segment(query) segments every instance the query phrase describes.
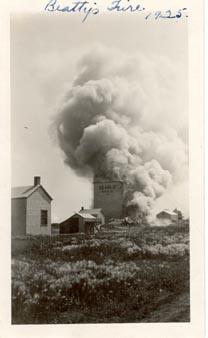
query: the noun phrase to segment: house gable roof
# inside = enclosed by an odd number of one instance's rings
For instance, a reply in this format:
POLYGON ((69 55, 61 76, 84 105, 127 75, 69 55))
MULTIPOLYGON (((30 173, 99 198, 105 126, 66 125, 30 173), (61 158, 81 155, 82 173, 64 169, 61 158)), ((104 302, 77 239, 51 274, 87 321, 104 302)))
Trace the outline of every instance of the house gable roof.
POLYGON ((158 216, 164 213, 172 216, 177 216, 178 214, 172 211, 165 209, 163 210, 156 215, 158 216))
POLYGON ((62 224, 66 222, 72 218, 73 217, 78 216, 86 220, 89 220, 96 221, 96 218, 90 214, 82 214, 78 212, 74 213, 73 215, 61 222, 58 224, 62 224))
POLYGON ((52 199, 52 198, 42 186, 43 185, 39 185, 35 186, 26 186, 12 187, 11 193, 11 197, 12 199, 21 198, 27 198, 37 190, 40 188, 44 191, 44 193, 48 196, 51 201, 52 199))
POLYGON ((102 213, 102 209, 100 208, 95 208, 91 209, 87 209, 81 210, 78 212, 81 214, 92 214, 90 215, 94 214, 99 215, 102 213))
POLYGON ((75 214, 75 215, 79 215, 81 217, 85 219, 90 219, 95 220, 96 219, 93 215, 86 213, 81 214, 80 212, 76 213, 75 214))

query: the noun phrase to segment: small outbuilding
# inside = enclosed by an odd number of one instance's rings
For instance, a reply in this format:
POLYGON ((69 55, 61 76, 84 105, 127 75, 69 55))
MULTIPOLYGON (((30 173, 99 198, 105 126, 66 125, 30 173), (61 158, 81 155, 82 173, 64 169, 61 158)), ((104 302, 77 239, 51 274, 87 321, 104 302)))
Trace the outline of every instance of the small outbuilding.
POLYGON ((12 234, 13 236, 36 235, 42 234, 46 235, 51 235, 51 204, 52 198, 44 188, 41 184, 39 175, 34 178, 34 184, 29 186, 25 186, 13 187, 11 193, 11 222, 12 234))
POLYGON ((164 221, 165 220, 173 222, 178 222, 178 214, 175 212, 171 211, 167 209, 164 209, 164 210, 157 214, 156 216, 159 220, 160 219, 164 221))
POLYGON ((78 212, 81 214, 89 214, 95 217, 96 219, 96 225, 104 225, 105 223, 105 218, 101 208, 84 209, 84 207, 81 207, 81 210, 78 212))
POLYGON ((96 218, 90 214, 86 213, 80 214, 82 213, 75 213, 75 214, 59 224, 59 230, 60 234, 61 234, 84 233, 90 235, 90 234, 94 234, 95 230, 96 222, 96 218))

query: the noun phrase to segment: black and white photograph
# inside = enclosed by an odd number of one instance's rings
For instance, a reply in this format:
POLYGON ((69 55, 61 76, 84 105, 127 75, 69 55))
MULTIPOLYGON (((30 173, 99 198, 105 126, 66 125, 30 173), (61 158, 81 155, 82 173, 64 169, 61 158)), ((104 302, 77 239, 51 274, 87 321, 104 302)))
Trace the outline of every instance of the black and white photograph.
POLYGON ((44 4, 44 13, 13 13, 10 18, 11 72, 11 88, 11 325, 43 324, 190 323, 190 261, 189 154, 189 89, 188 16, 185 7, 180 14, 171 14, 173 18, 146 10, 138 14, 133 6, 123 14, 112 15, 115 6, 130 6, 127 1, 109 1, 109 12, 96 16, 96 9, 72 14, 62 9, 55 0, 44 4), (56 5, 59 12, 54 14, 56 5))

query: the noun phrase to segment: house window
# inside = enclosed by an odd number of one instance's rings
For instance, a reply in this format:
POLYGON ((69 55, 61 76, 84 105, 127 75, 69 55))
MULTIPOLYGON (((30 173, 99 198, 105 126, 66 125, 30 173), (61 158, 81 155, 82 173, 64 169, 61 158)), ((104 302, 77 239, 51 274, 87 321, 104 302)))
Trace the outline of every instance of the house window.
POLYGON ((41 210, 41 226, 47 226, 48 222, 48 211, 46 210, 41 210))

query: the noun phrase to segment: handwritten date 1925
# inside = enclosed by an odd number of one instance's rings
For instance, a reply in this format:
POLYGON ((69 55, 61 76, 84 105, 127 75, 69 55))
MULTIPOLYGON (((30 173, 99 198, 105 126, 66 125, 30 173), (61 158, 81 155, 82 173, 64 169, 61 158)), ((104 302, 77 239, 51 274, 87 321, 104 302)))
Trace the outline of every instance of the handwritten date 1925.
POLYGON ((179 19, 183 16, 188 17, 187 12, 186 13, 187 8, 183 8, 175 11, 168 9, 170 10, 162 11, 153 11, 148 13, 145 17, 146 21, 148 19, 156 19, 154 20, 161 19, 179 19))

